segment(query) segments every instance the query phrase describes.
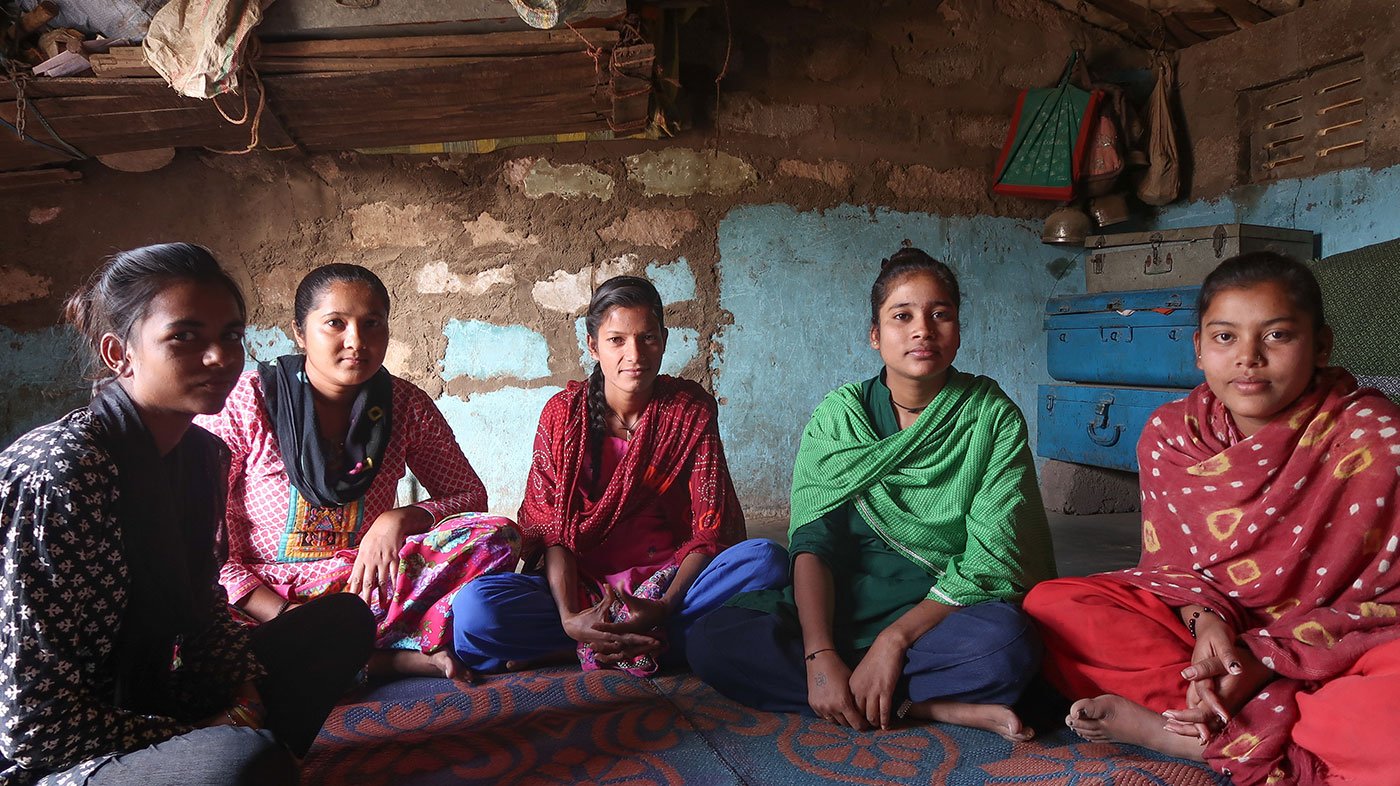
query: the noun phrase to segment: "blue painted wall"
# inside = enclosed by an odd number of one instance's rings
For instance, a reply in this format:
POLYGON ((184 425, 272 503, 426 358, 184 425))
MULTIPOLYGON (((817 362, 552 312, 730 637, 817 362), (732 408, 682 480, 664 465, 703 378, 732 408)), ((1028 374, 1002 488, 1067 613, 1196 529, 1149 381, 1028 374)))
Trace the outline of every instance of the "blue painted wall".
POLYGON ((526 380, 550 376, 548 342, 542 334, 523 326, 501 326, 478 320, 463 321, 454 319, 449 321, 443 331, 449 341, 446 356, 440 361, 443 379, 448 381, 464 376, 480 379, 499 377, 511 377, 526 380))

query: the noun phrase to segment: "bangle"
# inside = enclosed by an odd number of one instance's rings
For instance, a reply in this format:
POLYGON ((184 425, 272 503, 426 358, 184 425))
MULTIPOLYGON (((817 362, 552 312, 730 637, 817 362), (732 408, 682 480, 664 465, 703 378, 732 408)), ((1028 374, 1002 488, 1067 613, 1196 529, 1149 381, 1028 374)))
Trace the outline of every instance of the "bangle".
POLYGON ((1225 618, 1221 613, 1209 607, 1203 607, 1199 610, 1193 612, 1190 619, 1185 622, 1190 635, 1193 640, 1197 638, 1197 624, 1198 620, 1203 613, 1213 613, 1220 617, 1223 622, 1225 618))
POLYGON ((284 613, 285 613, 292 603, 292 599, 287 596, 282 602, 273 618, 279 617, 284 613))
POLYGON ((818 655, 825 652, 835 652, 836 648, 821 648, 805 655, 805 660, 809 662, 814 661, 817 656, 818 655))

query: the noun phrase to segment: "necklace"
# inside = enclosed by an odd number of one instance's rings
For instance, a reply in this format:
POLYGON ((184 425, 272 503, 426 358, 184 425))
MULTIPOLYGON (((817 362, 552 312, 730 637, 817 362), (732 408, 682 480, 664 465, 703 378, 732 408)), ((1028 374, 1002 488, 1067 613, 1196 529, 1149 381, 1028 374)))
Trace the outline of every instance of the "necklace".
POLYGON ((630 425, 615 411, 610 411, 613 416, 621 427, 627 434, 630 439, 637 427, 638 422, 640 421, 641 415, 637 416, 630 425))
POLYGON ((903 405, 891 398, 891 402, 897 407, 906 411, 912 414, 917 414, 922 412, 927 408, 928 404, 916 408, 903 405))

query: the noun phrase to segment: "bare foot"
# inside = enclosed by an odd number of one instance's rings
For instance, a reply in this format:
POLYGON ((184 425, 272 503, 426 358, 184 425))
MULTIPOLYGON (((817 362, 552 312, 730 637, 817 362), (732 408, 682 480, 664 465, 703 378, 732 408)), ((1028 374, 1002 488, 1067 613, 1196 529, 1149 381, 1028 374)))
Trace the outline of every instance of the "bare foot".
POLYGON ((1005 705, 968 703, 947 701, 926 701, 911 705, 907 717, 916 718, 965 726, 993 732, 1012 742, 1024 742, 1034 737, 1034 730, 1026 726, 1011 708, 1005 705))
POLYGON ((1180 735, 1166 729, 1164 717, 1137 703, 1120 696, 1109 694, 1090 699, 1082 699, 1074 703, 1066 720, 1067 725, 1083 738, 1090 741, 1109 741, 1139 745, 1168 755, 1204 762, 1204 748, 1196 738, 1180 735))
POLYGON ((445 648, 429 655, 418 651, 408 650, 380 650, 372 653, 368 666, 369 674, 376 676, 411 676, 444 677, 459 682, 471 683, 475 681, 475 675, 463 665, 445 648))

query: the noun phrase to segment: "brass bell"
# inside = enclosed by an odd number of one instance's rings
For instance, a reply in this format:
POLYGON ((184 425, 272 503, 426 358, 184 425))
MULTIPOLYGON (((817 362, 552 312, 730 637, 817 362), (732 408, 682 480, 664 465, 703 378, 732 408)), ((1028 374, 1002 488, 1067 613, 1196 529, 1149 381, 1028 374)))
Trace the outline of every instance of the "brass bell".
POLYGON ((1080 208, 1072 204, 1067 204, 1058 208, 1049 215, 1045 221, 1041 239, 1044 244, 1084 245, 1083 244, 1091 228, 1091 218, 1080 208))

